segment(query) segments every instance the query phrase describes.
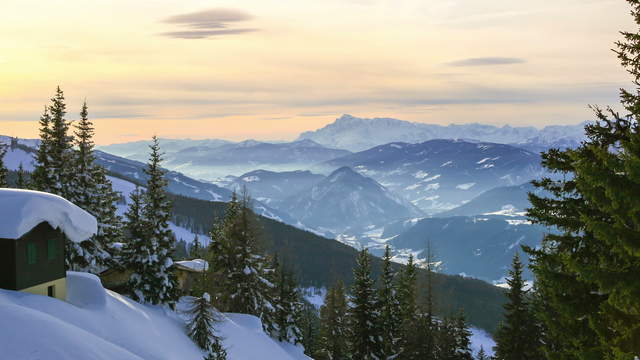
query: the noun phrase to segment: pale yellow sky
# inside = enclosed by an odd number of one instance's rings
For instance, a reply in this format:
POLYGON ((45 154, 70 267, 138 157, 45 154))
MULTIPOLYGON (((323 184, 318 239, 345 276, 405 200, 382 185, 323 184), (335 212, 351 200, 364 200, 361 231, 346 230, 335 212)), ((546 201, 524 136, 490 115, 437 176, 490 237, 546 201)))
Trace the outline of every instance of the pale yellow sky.
POLYGON ((37 118, 58 84, 68 98, 70 118, 75 120, 81 101, 86 98, 97 129, 96 141, 102 144, 143 139, 155 134, 163 137, 292 139, 300 132, 325 125, 343 113, 369 117, 390 117, 437 124, 476 122, 515 126, 575 123, 593 118, 586 104, 615 104, 619 87, 630 85, 611 50, 620 29, 634 29, 626 2, 619 0, 543 0, 535 1, 491 0, 329 0, 318 1, 252 0, 216 1, 190 0, 50 0, 2 0, 0 10, 0 134, 25 137, 37 137, 37 118))

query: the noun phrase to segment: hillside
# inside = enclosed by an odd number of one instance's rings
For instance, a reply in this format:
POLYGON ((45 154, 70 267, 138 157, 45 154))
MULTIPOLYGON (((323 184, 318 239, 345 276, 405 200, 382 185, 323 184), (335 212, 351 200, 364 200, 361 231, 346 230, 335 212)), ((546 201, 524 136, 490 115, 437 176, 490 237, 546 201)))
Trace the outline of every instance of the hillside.
MULTIPOLYGON (((258 217, 264 242, 268 253, 276 253, 297 272, 300 282, 306 286, 328 287, 340 278, 348 284, 352 282, 352 270, 356 263, 357 250, 341 243, 317 235, 264 217, 258 217)), ((445 314, 463 307, 471 324, 493 332, 501 318, 503 303, 505 299, 503 290, 480 280, 440 274, 435 275, 435 287, 438 313, 445 314)), ((173 196, 173 218, 176 223, 191 228, 200 233, 204 233, 210 228, 213 221, 221 216, 226 206, 224 203, 199 200, 180 196, 173 196)), ((374 258, 372 264, 373 273, 377 276, 380 270, 381 262, 380 258, 374 258)), ((426 273, 421 270, 420 275, 422 285, 426 273)), ((402 265, 396 264, 396 269, 402 265)))

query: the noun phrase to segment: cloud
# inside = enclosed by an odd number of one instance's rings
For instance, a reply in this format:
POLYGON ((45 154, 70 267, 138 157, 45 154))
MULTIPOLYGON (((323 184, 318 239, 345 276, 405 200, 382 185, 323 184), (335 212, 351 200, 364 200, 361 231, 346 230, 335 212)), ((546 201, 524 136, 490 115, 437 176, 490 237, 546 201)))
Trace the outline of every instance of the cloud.
POLYGON ((163 20, 162 22, 175 25, 190 30, 171 31, 162 33, 159 35, 182 39, 201 39, 254 32, 259 30, 252 28, 230 28, 232 24, 244 22, 253 19, 253 16, 241 10, 218 8, 171 16, 163 20))
POLYGON ((448 63, 448 65, 453 66, 487 66, 500 65, 519 64, 527 62, 523 58, 500 57, 481 57, 479 58, 470 58, 452 62, 448 63))

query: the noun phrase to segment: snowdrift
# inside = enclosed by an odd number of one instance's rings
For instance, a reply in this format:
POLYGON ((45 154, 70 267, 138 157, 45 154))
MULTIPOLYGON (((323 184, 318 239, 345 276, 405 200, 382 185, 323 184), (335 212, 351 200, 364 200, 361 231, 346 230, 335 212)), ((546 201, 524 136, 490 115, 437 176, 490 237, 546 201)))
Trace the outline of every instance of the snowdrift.
MULTIPOLYGON (((201 360, 203 355, 197 346, 185 335, 183 318, 180 314, 161 307, 143 305, 102 287, 98 278, 91 274, 68 272, 68 302, 37 295, 0 289, 0 359, 38 360, 175 360, 201 360)), ((218 324, 219 334, 223 336, 230 360, 274 359, 283 360, 309 359, 300 347, 275 341, 262 332, 260 320, 253 316, 238 314, 225 314, 222 322, 218 324)))

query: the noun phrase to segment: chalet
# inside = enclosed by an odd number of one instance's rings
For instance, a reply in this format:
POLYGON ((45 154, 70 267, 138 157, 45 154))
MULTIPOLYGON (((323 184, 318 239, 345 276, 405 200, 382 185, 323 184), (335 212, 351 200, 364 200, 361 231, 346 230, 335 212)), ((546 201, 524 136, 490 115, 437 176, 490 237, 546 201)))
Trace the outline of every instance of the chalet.
POLYGON ((0 288, 21 291, 58 298, 64 300, 66 296, 65 241, 83 242, 97 232, 96 219, 85 211, 61 197, 47 193, 34 191, 2 188, 0 192, 0 288))

